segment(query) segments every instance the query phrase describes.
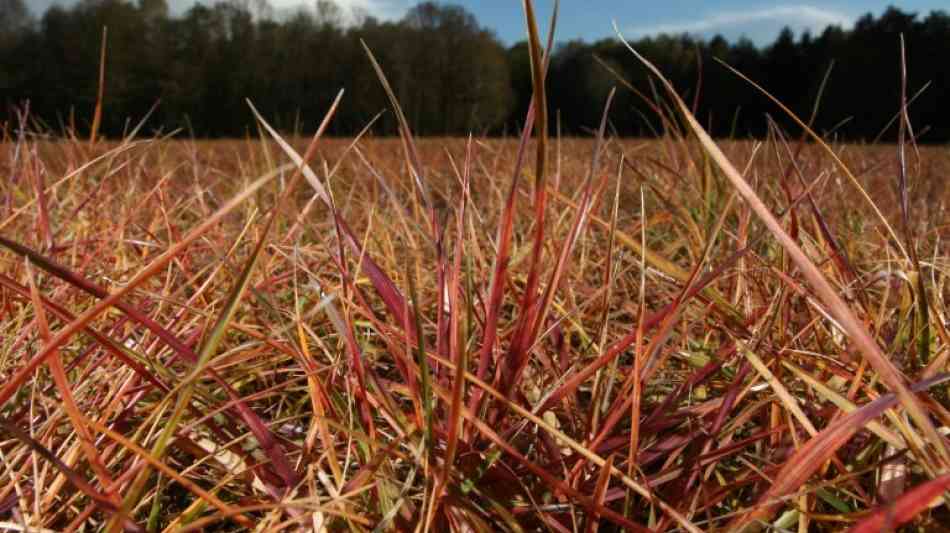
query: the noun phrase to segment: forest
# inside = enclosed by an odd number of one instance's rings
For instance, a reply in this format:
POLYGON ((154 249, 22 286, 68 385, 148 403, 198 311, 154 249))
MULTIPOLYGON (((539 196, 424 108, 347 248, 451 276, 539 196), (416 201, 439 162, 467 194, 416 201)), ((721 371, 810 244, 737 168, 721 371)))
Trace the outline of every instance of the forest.
MULTIPOLYGON (((202 138, 245 136, 254 126, 244 98, 248 98, 284 132, 312 132, 330 101, 343 88, 347 95, 328 134, 347 137, 361 131, 388 105, 363 43, 372 51, 387 74, 415 133, 424 136, 479 134, 510 135, 521 126, 531 98, 531 77, 527 43, 506 44, 461 6, 432 2, 417 4, 399 21, 382 21, 366 13, 348 12, 329 0, 318 0, 312 8, 278 12, 263 0, 234 0, 195 6, 182 14, 171 13, 165 0, 83 0, 69 7, 54 6, 41 15, 31 13, 22 0, 0 0, 0 124, 9 132, 27 115, 32 129, 57 134, 89 131, 97 98, 104 27, 106 36, 104 110, 100 132, 118 137, 155 107, 145 130, 202 138)), ((943 10, 920 15, 891 7, 879 16, 865 14, 851 28, 829 27, 817 34, 782 31, 769 46, 759 47, 745 38, 732 43, 719 36, 706 40, 686 35, 663 35, 639 39, 630 43, 656 64, 693 106, 697 117, 718 137, 754 138, 764 136, 771 124, 791 128, 794 124, 755 88, 722 65, 728 64, 759 84, 828 137, 852 141, 893 140, 898 133, 893 120, 900 100, 900 34, 905 38, 911 122, 921 143, 950 141, 950 117, 941 102, 950 81, 950 15, 943 10)), ((607 38, 593 43, 574 41, 558 43, 551 58, 547 84, 552 127, 567 135, 587 135, 595 125, 610 87, 628 85, 638 90, 618 93, 609 125, 617 135, 654 136, 664 132, 648 102, 656 88, 619 39, 607 38)), ((396 118, 386 112, 372 124, 373 134, 390 135, 396 132, 396 118)), ((604 34, 611 34, 610 21, 605 21, 604 34)))

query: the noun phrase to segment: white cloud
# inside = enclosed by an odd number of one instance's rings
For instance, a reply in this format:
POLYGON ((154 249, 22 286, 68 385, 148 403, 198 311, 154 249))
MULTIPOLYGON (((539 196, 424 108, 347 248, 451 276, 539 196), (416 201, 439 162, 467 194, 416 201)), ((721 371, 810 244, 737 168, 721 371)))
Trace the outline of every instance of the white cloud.
MULTIPOLYGON (((405 0, 334 0, 334 3, 346 13, 357 11, 382 19, 397 19, 403 16, 412 3, 405 0)), ((270 0, 271 5, 276 9, 312 8, 316 4, 316 0, 270 0)))
MULTIPOLYGON (((333 0, 336 4, 342 8, 345 13, 351 13, 355 10, 375 17, 379 19, 390 20, 398 19, 405 15, 406 11, 415 4, 415 0, 333 0)), ((313 9, 317 0, 268 0, 268 2, 276 12, 286 12, 298 9, 313 9)), ((78 0, 26 0, 26 5, 38 18, 51 6, 57 4, 67 7, 72 6, 78 0)), ((198 2, 208 6, 224 0, 166 0, 172 13, 180 14, 185 12, 198 2)))
POLYGON ((784 5, 754 10, 713 13, 697 20, 674 22, 628 28, 628 32, 636 37, 659 34, 707 34, 715 32, 732 33, 736 30, 745 29, 760 23, 770 26, 782 26, 786 25, 798 30, 806 28, 814 30, 823 28, 830 25, 839 25, 843 27, 850 27, 855 19, 847 14, 810 5, 784 5))

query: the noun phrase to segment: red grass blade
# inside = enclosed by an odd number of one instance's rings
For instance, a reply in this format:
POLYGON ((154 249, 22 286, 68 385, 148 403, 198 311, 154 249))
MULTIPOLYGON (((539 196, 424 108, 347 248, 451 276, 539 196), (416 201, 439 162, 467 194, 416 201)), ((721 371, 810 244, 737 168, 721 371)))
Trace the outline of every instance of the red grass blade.
POLYGON ((921 484, 902 495, 892 504, 887 504, 880 507, 850 530, 849 533, 876 533, 886 531, 895 531, 899 527, 911 521, 920 513, 928 508, 933 501, 942 496, 945 491, 950 487, 950 474, 946 474, 921 484))
POLYGON ((606 101, 597 139, 594 145, 589 172, 585 184, 584 195, 565 243, 563 245, 554 270, 538 304, 532 304, 528 313, 523 312, 524 330, 520 325, 512 342, 513 345, 506 357, 501 389, 509 396, 528 363, 528 355, 546 318, 549 309, 579 235, 586 225, 591 204, 594 200, 594 179, 599 166, 600 156, 606 128, 608 114, 615 92, 611 90, 606 101))
MULTIPOLYGON (((486 318, 482 336, 478 367, 476 374, 479 379, 486 380, 497 338, 499 317, 505 288, 510 257, 511 238, 513 233, 516 195, 528 139, 531 133, 534 121, 534 103, 529 106, 517 153, 513 177, 500 218, 496 240, 496 251, 489 292, 489 297, 485 311, 486 318)), ((469 409, 478 413, 483 394, 481 390, 475 389, 469 403, 469 409)))
POLYGON ((529 38, 529 53, 532 77, 533 103, 536 115, 535 129, 536 145, 536 154, 534 184, 534 235, 529 264, 527 279, 521 301, 519 319, 505 361, 496 373, 496 380, 500 382, 502 391, 509 396, 531 342, 531 335, 536 315, 537 290, 540 278, 541 261, 543 253, 547 197, 545 183, 547 139, 548 135, 548 115, 545 82, 546 74, 544 55, 541 45, 532 0, 524 0, 523 4, 529 38))
POLYGON ((448 474, 454 462, 463 405, 465 377, 464 372, 468 366, 468 349, 460 337, 459 326, 462 310, 460 303, 459 290, 461 279, 461 264, 464 251, 464 225, 471 172, 472 156, 472 140, 470 136, 468 143, 463 182, 463 191, 457 216, 457 233, 449 293, 450 317, 450 328, 449 344, 453 361, 456 369, 453 380, 451 401, 447 416, 448 437, 445 455, 445 469, 448 474))
MULTIPOLYGON (((882 396, 834 422, 803 445, 785 464, 774 477, 774 482, 752 510, 735 519, 729 527, 729 531, 739 531, 755 520, 764 518, 772 513, 775 508, 781 505, 781 500, 802 486, 814 472, 820 468, 859 430, 886 410, 898 403, 898 398, 894 393, 882 396)), ((950 381, 950 375, 945 374, 935 378, 924 380, 909 388, 914 393, 925 391, 934 386, 950 381)))

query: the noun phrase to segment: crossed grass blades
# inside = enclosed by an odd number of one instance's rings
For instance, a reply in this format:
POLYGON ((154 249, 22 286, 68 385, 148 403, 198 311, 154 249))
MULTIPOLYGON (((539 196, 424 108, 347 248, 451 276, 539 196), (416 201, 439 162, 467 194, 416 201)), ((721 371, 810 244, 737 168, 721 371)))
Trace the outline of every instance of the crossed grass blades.
POLYGON ((524 2, 536 94, 519 139, 414 139, 380 65, 370 55, 400 123, 400 140, 322 139, 341 94, 310 141, 283 137, 256 112, 261 139, 221 142, 139 139, 137 127, 120 143, 67 137, 51 143, 29 129, 29 117, 5 139, 2 233, 0 384, 0 527, 13 530, 334 530, 525 531, 882 530, 907 524, 926 529, 948 521, 944 500, 949 485, 947 440, 948 280, 945 148, 917 148, 902 105, 896 117, 903 141, 896 147, 830 144, 798 118, 803 134, 796 140, 775 127, 763 142, 712 141, 659 72, 649 98, 660 140, 630 141, 609 138, 609 99, 595 140, 551 138, 543 83, 556 17, 543 47, 531 3, 524 2))

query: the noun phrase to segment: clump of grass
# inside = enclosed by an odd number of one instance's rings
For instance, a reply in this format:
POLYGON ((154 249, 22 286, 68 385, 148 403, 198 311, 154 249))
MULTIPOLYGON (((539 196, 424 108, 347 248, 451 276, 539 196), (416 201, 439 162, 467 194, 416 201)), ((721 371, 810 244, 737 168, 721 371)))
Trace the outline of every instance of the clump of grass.
MULTIPOLYGON (((950 166, 943 149, 861 146, 795 141, 776 128, 763 142, 713 141, 658 73, 668 97, 651 102, 667 134, 652 142, 608 137, 609 98, 596 139, 549 139, 543 85, 554 29, 543 46, 530 1, 525 3, 536 95, 519 139, 415 139, 403 119, 400 139, 286 139, 257 114, 262 138, 222 142, 157 139, 86 143, 74 135, 52 143, 23 134, 4 145, 2 186, 0 319, 0 523, 10 529, 163 530, 239 529, 394 530, 836 530, 875 531, 910 523, 925 528, 946 521, 947 460, 948 262, 945 219, 917 215, 944 211, 948 193, 927 183, 950 166)), ((398 118, 402 115, 381 66, 373 60, 398 118)), ((331 122, 338 98, 328 109, 319 131, 331 122)))

